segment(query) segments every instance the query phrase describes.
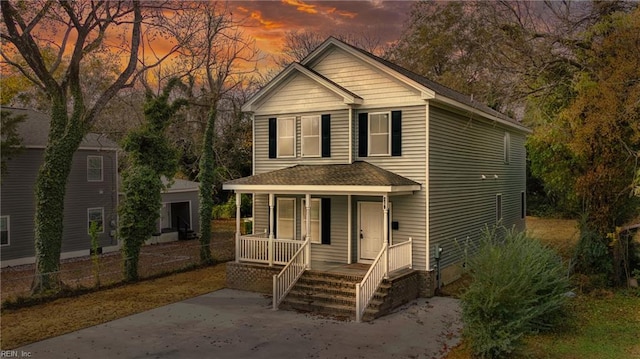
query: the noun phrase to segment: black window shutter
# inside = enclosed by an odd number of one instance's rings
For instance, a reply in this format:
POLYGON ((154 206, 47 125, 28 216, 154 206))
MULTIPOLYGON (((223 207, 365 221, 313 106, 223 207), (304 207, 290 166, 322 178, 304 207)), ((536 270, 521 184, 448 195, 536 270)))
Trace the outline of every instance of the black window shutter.
POLYGON ((331 129, 330 122, 331 114, 323 114, 321 117, 321 137, 322 157, 331 157, 331 129))
POLYGON ((321 198, 321 227, 322 225, 321 232, 321 244, 331 244, 331 203, 330 198, 321 198))
POLYGON ((269 139, 268 154, 268 158, 276 158, 277 156, 277 119, 275 118, 269 118, 268 127, 269 125, 268 132, 269 139))
POLYGON ((273 225, 273 229, 272 227, 274 238, 277 238, 277 226, 278 220, 277 203, 277 199, 274 198, 273 212, 274 218, 273 225))
POLYGON ((402 156, 402 111, 392 111, 391 115, 392 119, 391 130, 391 156, 402 156))
POLYGON ((359 142, 358 155, 360 157, 367 157, 368 153, 368 113, 359 113, 358 118, 358 133, 359 139, 358 144, 359 142))

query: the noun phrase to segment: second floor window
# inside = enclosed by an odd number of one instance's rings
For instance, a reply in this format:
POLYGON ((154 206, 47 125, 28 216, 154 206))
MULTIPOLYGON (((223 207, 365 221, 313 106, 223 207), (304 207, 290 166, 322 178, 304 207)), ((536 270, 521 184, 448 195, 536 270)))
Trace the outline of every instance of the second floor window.
POLYGON ((390 134, 389 113, 371 113, 369 120, 369 155, 389 155, 390 141, 390 134))
POLYGON ((98 182, 103 181, 103 156, 87 156, 87 181, 94 182, 98 182))
POLYGON ((278 157, 295 157, 296 153, 296 122, 294 117, 288 117, 286 118, 278 118, 277 123, 277 141, 278 157))
POLYGON ((507 165, 510 161, 510 135, 509 131, 504 133, 503 142, 503 162, 507 165))
POLYGON ((302 137, 301 149, 303 157, 319 157, 321 153, 320 121, 320 116, 301 116, 301 139, 302 137))

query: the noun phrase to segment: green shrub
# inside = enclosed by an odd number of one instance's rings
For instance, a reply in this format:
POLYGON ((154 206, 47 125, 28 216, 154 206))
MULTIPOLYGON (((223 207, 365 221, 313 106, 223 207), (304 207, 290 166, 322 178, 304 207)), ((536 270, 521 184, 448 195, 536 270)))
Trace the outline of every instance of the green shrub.
POLYGON ((505 235, 496 236, 496 230, 491 231, 486 229, 476 255, 468 259, 468 266, 472 280, 467 292, 462 296, 462 316, 464 324, 464 333, 475 355, 482 358, 497 358, 514 352, 521 344, 522 337, 527 334, 549 329, 559 322, 563 316, 569 288, 569 281, 560 257, 551 249, 541 244, 538 240, 528 237, 524 232, 520 233, 507 229, 505 235))
MULTIPOLYGON (((235 218, 236 214, 236 199, 235 195, 231 195, 226 203, 215 205, 212 210, 212 219, 224 219, 235 218)), ((252 200, 250 196, 246 194, 242 194, 241 212, 241 216, 246 217, 251 215, 252 204, 252 200)))

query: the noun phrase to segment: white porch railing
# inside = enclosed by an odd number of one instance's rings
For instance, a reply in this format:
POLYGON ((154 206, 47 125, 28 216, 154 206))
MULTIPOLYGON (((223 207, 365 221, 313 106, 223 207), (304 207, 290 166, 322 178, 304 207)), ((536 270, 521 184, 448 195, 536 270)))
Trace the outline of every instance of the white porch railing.
POLYGON ((308 239, 301 243, 302 245, 295 253, 291 259, 279 274, 273 276, 273 300, 272 302, 273 310, 277 310, 279 305, 284 298, 307 268, 310 261, 306 247, 310 245, 308 239))
POLYGON ((407 241, 389 246, 389 272, 407 268, 412 269, 412 238, 408 238, 410 239, 407 241))
POLYGON ((389 273, 399 269, 408 268, 412 268, 412 240, 410 237, 408 241, 390 246, 385 244, 375 259, 373 263, 361 282, 356 284, 356 321, 361 322, 364 312, 384 278, 387 278, 389 273))
POLYGON ((247 235, 239 237, 238 241, 237 256, 237 260, 256 263, 260 263, 286 265, 294 255, 302 246, 304 242, 299 240, 274 239, 264 238, 263 235, 247 235))

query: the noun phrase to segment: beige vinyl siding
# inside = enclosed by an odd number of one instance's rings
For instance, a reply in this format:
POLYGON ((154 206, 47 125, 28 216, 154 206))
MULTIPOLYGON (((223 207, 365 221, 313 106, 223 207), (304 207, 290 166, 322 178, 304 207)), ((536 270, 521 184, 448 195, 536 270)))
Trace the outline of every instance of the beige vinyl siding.
POLYGON ((310 65, 314 70, 338 84, 363 98, 364 101, 362 106, 404 106, 408 104, 419 104, 424 103, 418 91, 409 88, 404 84, 361 60, 354 57, 340 49, 336 48, 331 50, 316 63, 310 65))
MULTIPOLYGON (((407 240, 409 236, 413 238, 413 258, 414 268, 425 271, 426 255, 426 226, 425 222, 426 204, 425 188, 426 184, 426 150, 425 146, 426 140, 426 105, 419 106, 359 109, 358 112, 373 112, 402 110, 402 156, 358 157, 358 160, 362 160, 422 184, 422 190, 413 194, 389 197, 393 207, 392 215, 394 221, 399 221, 399 230, 393 230, 394 244, 407 240)), ((354 148, 358 145, 357 112, 354 117, 355 126, 354 135, 354 148)))
POLYGON ((476 245, 483 229, 487 225, 492 226, 496 224, 496 194, 502 194, 502 210, 505 227, 523 229, 525 221, 520 218, 520 193, 525 190, 525 161, 524 134, 484 119, 459 115, 430 103, 429 144, 430 229, 431 263, 435 264, 433 256, 437 247, 442 246, 444 250, 441 261, 444 266, 463 260, 463 251, 466 245, 476 245), (511 140, 511 159, 509 165, 503 162, 503 140, 505 131, 509 131, 511 140))
POLYGON ((254 120, 255 135, 254 150, 255 161, 254 166, 254 174, 258 174, 293 166, 299 164, 319 164, 348 163, 349 156, 348 151, 349 141, 348 137, 349 133, 348 128, 349 121, 348 116, 348 110, 343 110, 291 113, 282 116, 294 116, 297 118, 296 123, 296 158, 268 158, 268 147, 269 143, 268 128, 268 119, 277 116, 273 115, 256 116, 254 120), (310 115, 322 115, 325 114, 331 114, 331 157, 301 157, 301 153, 300 149, 301 143, 301 127, 299 117, 310 115))
MULTIPOLYGON (((348 250, 347 205, 347 196, 322 196, 331 199, 331 244, 312 244, 312 261, 326 261, 346 263, 348 250)), ((264 194, 259 194, 254 197, 254 233, 261 234, 266 230, 268 231, 268 220, 269 214, 268 199, 268 195, 264 194)), ((302 221, 301 211, 303 196, 282 195, 275 198, 296 198, 296 239, 300 240, 304 237, 301 231, 302 226, 301 219, 302 221)))
POLYGON ((282 83, 279 88, 273 91, 269 97, 262 101, 256 114, 279 114, 306 111, 318 111, 336 109, 344 109, 347 107, 344 103, 342 98, 310 78, 300 73, 291 74, 291 79, 282 83))

